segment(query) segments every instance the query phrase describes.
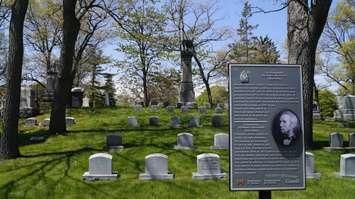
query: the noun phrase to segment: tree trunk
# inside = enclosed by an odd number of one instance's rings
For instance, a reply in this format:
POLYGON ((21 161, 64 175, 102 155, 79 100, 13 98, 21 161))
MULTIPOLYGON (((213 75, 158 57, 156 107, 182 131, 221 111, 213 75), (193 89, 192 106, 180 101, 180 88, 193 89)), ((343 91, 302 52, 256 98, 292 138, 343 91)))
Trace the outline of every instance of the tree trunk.
POLYGON ((210 105, 213 106, 212 94, 211 91, 209 82, 208 77, 206 79, 202 65, 198 58, 196 54, 196 52, 197 51, 193 50, 193 56, 199 68, 200 75, 206 88, 208 99, 210 105))
POLYGON ((61 49, 60 66, 59 74, 57 80, 52 107, 49 130, 50 134, 65 133, 66 131, 66 124, 65 120, 66 110, 66 102, 70 96, 72 68, 73 66, 73 59, 75 51, 75 45, 76 41, 79 31, 80 27, 80 23, 76 17, 75 12, 76 0, 63 0, 63 44, 61 49))
POLYGON ((15 0, 11 8, 11 17, 9 31, 9 48, 7 68, 7 73, 6 96, 4 109, 3 116, 3 131, 1 135, 0 158, 3 159, 17 158, 20 154, 18 144, 18 127, 21 86, 22 67, 23 61, 23 28, 25 16, 27 10, 28 4, 28 0, 15 0))
POLYGON ((142 77, 143 81, 143 86, 144 100, 144 104, 147 108, 149 105, 150 100, 148 95, 147 80, 147 75, 144 71, 143 74, 143 79, 142 77))
POLYGON ((291 64, 300 64, 302 67, 303 82, 304 122, 304 126, 305 144, 307 148, 311 147, 313 144, 313 132, 312 125, 313 119, 312 115, 313 99, 314 75, 315 55, 317 44, 326 22, 331 2, 331 0, 313 1, 310 7, 307 0, 300 0, 296 1, 292 0, 288 0, 289 3, 288 8, 288 48, 289 52, 288 55, 288 62, 291 64))

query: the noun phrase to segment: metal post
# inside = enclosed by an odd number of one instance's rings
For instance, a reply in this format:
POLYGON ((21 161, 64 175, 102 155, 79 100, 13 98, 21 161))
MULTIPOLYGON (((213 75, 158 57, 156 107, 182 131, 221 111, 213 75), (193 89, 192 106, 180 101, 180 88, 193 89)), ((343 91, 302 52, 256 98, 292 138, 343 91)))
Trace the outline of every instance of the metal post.
POLYGON ((271 199, 271 191, 267 190, 262 190, 264 191, 259 191, 259 199, 271 199))

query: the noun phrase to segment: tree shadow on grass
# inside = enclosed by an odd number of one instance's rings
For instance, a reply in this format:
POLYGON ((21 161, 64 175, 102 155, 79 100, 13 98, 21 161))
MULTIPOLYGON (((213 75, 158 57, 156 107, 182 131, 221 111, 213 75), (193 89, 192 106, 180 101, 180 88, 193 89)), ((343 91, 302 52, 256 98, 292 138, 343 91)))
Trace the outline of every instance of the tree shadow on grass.
POLYGON ((1 172, 8 172, 15 171, 23 169, 31 170, 23 175, 13 175, 17 177, 9 181, 0 187, 0 191, 3 193, 1 198, 11 198, 11 192, 18 192, 18 186, 28 185, 21 188, 21 192, 23 195, 19 197, 28 198, 28 192, 30 191, 41 182, 45 182, 46 187, 45 187, 47 195, 45 198, 49 198, 53 196, 53 190, 55 190, 58 185, 66 179, 71 179, 86 185, 95 191, 105 195, 105 197, 116 198, 116 197, 110 194, 98 189, 97 187, 93 186, 88 183, 81 181, 69 175, 69 172, 72 166, 71 163, 73 157, 79 156, 85 153, 89 152, 102 151, 97 149, 88 147, 84 147, 76 150, 56 152, 46 153, 42 153, 30 155, 24 155, 20 157, 24 158, 47 157, 48 159, 39 161, 21 166, 15 167, 10 169, 6 169, 6 171, 0 171, 1 172), (62 171, 60 176, 55 179, 56 175, 52 176, 51 173, 55 173, 58 165, 62 165, 64 162, 64 168, 59 169, 62 171))

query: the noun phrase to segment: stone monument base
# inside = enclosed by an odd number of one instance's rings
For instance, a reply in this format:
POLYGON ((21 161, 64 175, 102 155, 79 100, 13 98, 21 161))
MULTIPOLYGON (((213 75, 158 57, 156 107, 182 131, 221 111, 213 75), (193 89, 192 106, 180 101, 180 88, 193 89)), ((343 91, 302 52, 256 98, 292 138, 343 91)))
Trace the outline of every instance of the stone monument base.
POLYGON ((336 172, 334 173, 336 177, 341 178, 346 178, 355 180, 355 175, 348 175, 344 176, 346 175, 341 175, 340 172, 336 172))
POLYGON ((174 178, 174 174, 169 173, 167 174, 156 174, 152 175, 147 173, 140 173, 139 176, 139 180, 167 180, 172 179, 174 178))
POLYGON ((312 173, 310 174, 306 174, 306 179, 314 179, 319 180, 321 175, 320 173, 312 173))
POLYGON ((118 173, 115 172, 111 174, 90 174, 89 172, 85 172, 83 175, 83 179, 87 181, 102 180, 113 180, 117 179, 118 175, 119 177, 118 173))
POLYGON ((197 172, 193 172, 192 175, 193 175, 192 178, 198 180, 202 180, 217 179, 222 179, 226 177, 226 173, 212 174, 202 174, 197 172))

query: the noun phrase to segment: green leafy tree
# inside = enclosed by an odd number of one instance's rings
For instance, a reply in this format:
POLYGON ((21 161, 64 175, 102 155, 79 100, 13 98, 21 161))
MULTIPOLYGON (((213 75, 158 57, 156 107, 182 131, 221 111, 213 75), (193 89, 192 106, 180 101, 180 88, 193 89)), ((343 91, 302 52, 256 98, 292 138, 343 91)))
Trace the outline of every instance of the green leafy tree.
POLYGON ((150 91, 150 98, 155 100, 157 101, 164 102, 175 103, 178 101, 179 91, 179 83, 181 80, 180 71, 178 71, 174 69, 166 69, 168 70, 164 70, 157 72, 155 72, 151 80, 150 91))
POLYGON ((336 101, 336 97, 334 93, 327 89, 321 89, 319 92, 319 102, 321 114, 323 118, 328 117, 333 117, 333 113, 336 109, 337 108, 336 101))
MULTIPOLYGON (((228 92, 225 87, 216 85, 215 86, 211 86, 211 90, 213 102, 218 103, 225 103, 227 100, 228 102, 228 96, 229 98, 228 92)), ((207 102, 207 103, 209 102, 207 92, 205 89, 196 99, 197 103, 200 105, 207 102)))
POLYGON ((255 56, 252 61, 253 63, 270 64, 274 64, 279 62, 279 58, 280 56, 276 46, 274 42, 267 36, 261 36, 256 38, 253 44, 253 49, 255 53, 255 56))

